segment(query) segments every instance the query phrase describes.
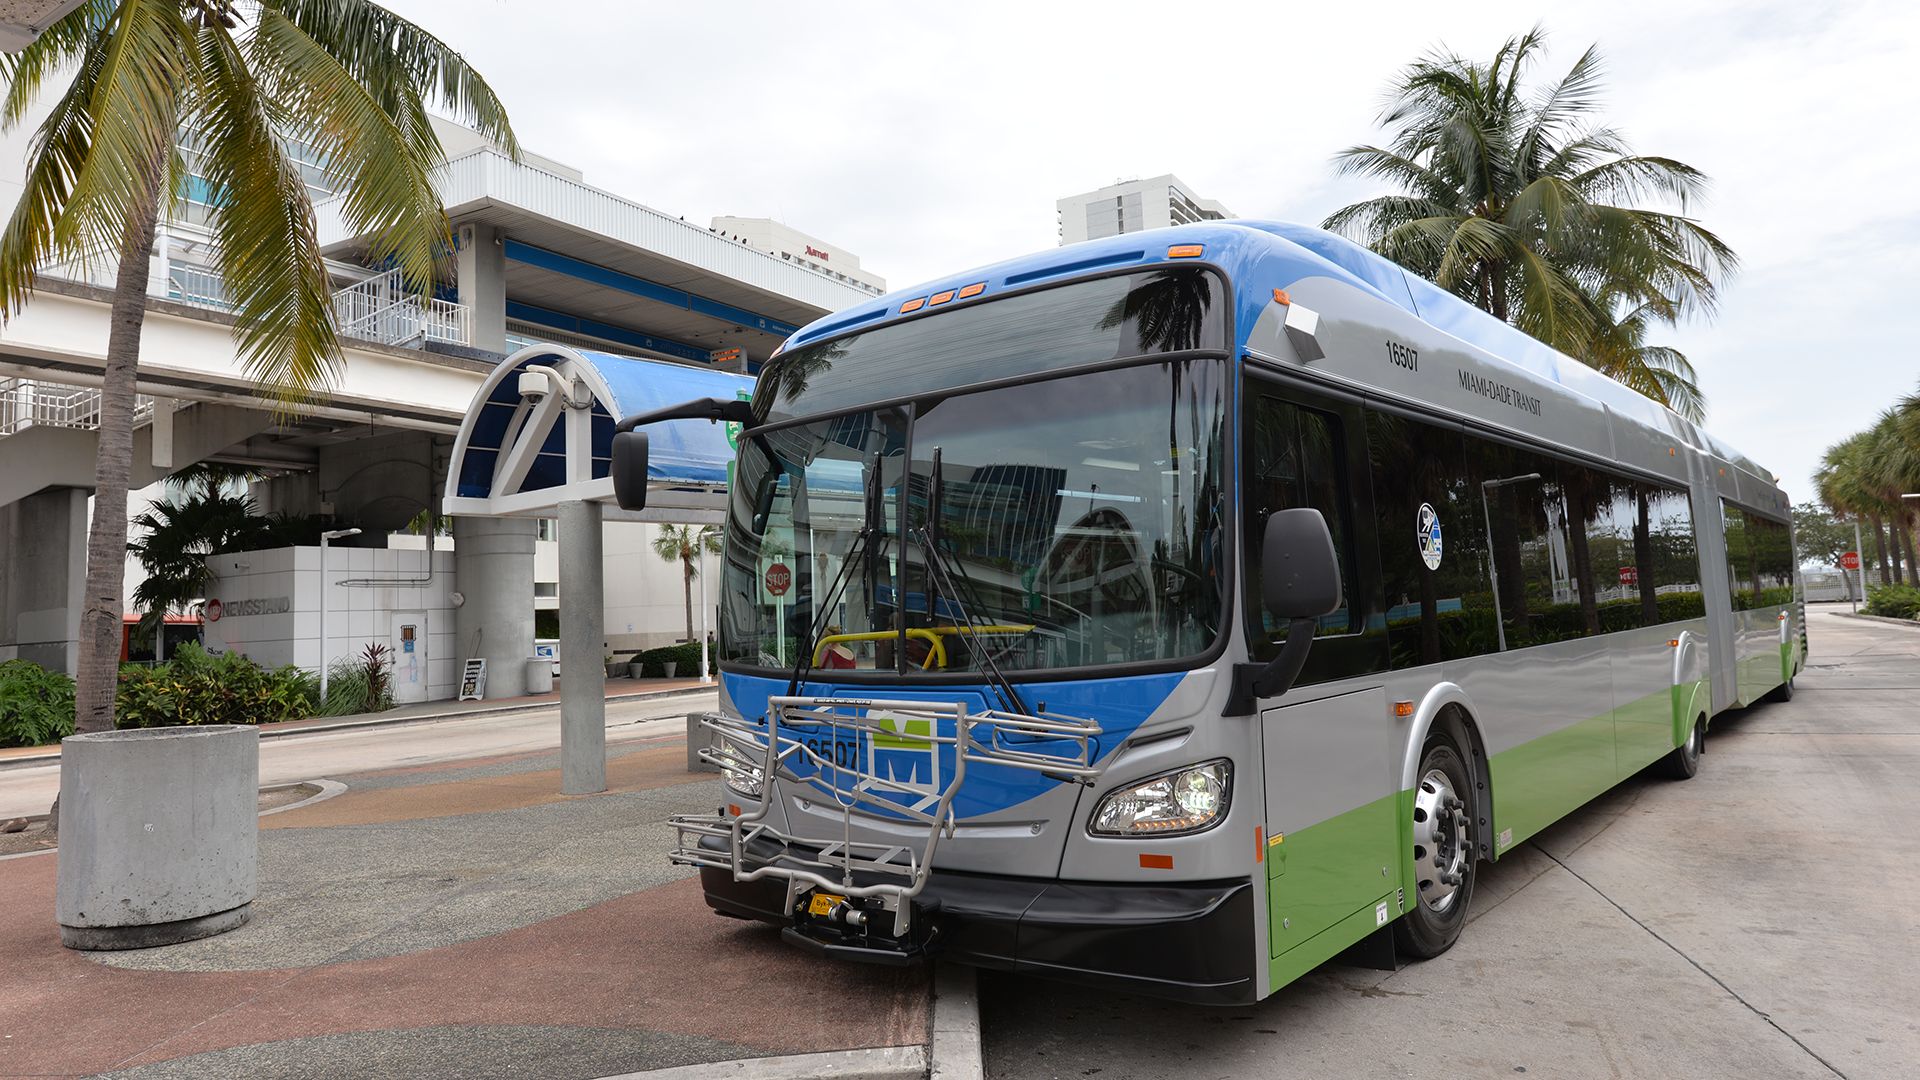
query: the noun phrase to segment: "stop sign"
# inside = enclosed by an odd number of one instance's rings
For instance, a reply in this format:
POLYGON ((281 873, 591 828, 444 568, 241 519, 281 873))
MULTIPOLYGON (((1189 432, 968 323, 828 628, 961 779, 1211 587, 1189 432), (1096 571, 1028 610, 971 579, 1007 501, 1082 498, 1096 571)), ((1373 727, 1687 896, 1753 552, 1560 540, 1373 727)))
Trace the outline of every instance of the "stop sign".
POLYGON ((770 565, 764 575, 764 581, 767 591, 772 595, 776 597, 784 596, 790 589, 792 576, 790 568, 784 564, 776 562, 770 565))
POLYGON ((1637 567, 1621 567, 1618 569, 1619 583, 1622 585, 1638 585, 1637 567))
POLYGON ((1861 562, 1860 557, 1858 553, 1849 551, 1842 554, 1840 558, 1840 564, 1843 569, 1850 570, 1856 570, 1860 568, 1861 562))

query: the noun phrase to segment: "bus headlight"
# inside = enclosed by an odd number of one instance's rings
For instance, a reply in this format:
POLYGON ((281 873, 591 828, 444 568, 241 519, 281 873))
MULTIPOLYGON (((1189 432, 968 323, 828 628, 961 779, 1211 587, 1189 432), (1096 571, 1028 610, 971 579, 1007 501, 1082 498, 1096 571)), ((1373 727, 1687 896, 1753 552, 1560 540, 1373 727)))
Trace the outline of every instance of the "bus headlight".
POLYGON ((721 763, 724 782, 728 788, 744 796, 757 799, 761 797, 763 785, 762 769, 757 765, 728 761, 721 763))
POLYGON ((1231 764, 1225 759, 1187 767, 1110 793, 1097 806, 1089 828, 1093 834, 1111 836, 1174 835, 1198 832, 1217 824, 1228 808, 1231 778, 1231 764))

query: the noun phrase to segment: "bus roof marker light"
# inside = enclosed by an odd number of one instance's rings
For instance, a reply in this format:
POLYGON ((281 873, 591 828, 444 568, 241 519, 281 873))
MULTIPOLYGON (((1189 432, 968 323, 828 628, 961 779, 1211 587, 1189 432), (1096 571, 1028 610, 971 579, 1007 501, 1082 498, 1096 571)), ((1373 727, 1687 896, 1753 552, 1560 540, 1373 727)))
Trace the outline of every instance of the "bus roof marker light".
POLYGON ((1273 301, 1282 305, 1290 305, 1292 301, 1287 291, 1283 289, 1273 289, 1273 301))
POLYGON ((1167 252, 1167 257, 1171 259, 1180 258, 1193 258, 1200 257, 1204 250, 1204 245, 1199 244, 1171 245, 1167 252))
POLYGON ((935 294, 929 299, 928 306, 937 306, 953 300, 958 290, 947 290, 943 292, 935 294))
POLYGON ((1325 358, 1326 354, 1317 339, 1319 320, 1317 313, 1296 303, 1288 303, 1284 326, 1289 342, 1302 362, 1311 362, 1325 358))
POLYGON ((963 300, 978 295, 984 291, 986 287, 986 282, 980 282, 966 286, 959 290, 957 298, 963 300))
POLYGON ((900 308, 900 314, 905 314, 918 310, 926 304, 926 298, 925 297, 908 301, 902 304, 900 308))

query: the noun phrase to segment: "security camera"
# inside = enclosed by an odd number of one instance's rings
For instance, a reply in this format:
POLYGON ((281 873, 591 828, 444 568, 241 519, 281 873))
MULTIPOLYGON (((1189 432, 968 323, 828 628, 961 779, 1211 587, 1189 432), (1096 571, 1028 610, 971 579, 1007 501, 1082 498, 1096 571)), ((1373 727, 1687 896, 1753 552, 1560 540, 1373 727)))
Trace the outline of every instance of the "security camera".
POLYGON ((544 372, 534 371, 522 371, 518 377, 518 391, 520 396, 536 404, 551 392, 552 385, 548 377, 544 372))

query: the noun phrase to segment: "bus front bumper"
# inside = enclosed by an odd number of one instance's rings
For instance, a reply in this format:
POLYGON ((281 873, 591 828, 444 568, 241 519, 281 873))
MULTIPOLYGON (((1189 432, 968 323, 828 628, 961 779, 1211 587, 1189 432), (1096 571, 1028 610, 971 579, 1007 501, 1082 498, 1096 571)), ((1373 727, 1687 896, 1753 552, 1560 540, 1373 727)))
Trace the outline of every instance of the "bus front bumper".
MULTIPOLYGON (((1244 1004, 1256 1000, 1254 900, 1250 879, 1158 884, 1091 883, 934 871, 916 902, 919 917, 936 928, 926 951, 952 961, 1120 991, 1201 1004, 1244 1004)), ((702 867, 701 878, 708 905, 720 913, 787 927, 786 940, 825 956, 890 963, 911 962, 909 958, 822 943, 799 932, 785 907, 786 882, 769 878, 742 883, 725 869, 702 867)))

